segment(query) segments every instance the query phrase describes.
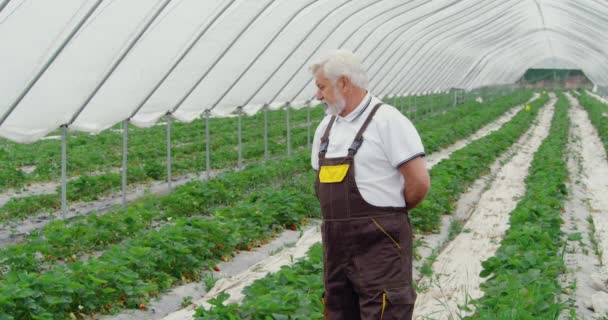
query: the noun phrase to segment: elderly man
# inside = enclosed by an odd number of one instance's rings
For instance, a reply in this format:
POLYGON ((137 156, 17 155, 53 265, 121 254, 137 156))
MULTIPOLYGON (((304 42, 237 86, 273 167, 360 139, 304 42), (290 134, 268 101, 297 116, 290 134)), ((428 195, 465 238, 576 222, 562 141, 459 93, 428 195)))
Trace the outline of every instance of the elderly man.
POLYGON ((362 64, 349 50, 334 50, 311 67, 317 86, 316 98, 326 105, 326 115, 315 132, 311 161, 313 167, 318 173, 315 185, 323 216, 322 233, 324 252, 325 318, 333 320, 411 319, 416 295, 412 285, 412 231, 407 212, 418 205, 425 197, 430 187, 430 181, 423 157, 424 149, 418 133, 410 121, 392 106, 383 103, 367 91, 368 79, 362 64))

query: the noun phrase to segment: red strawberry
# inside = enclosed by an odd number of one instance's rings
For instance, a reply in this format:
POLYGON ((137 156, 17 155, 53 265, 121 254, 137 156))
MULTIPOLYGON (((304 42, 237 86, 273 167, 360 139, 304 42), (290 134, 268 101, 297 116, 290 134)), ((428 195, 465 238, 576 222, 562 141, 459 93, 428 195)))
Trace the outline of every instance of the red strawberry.
POLYGON ((290 229, 293 231, 296 231, 297 229, 297 225, 294 223, 293 224, 292 222, 291 227, 290 229))
POLYGON ((139 307, 140 310, 142 311, 146 311, 146 305, 142 303, 141 303, 139 307))
POLYGON ((215 270, 213 271, 219 272, 220 270, 221 269, 217 266, 216 265, 213 269, 215 270))

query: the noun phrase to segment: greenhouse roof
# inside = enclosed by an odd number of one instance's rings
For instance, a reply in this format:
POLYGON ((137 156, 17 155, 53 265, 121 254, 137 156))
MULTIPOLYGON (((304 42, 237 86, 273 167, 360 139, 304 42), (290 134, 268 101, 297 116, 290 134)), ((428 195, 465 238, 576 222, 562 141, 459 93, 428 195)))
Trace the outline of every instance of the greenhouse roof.
POLYGON ((227 116, 241 105, 244 112, 255 113, 264 105, 281 106, 288 102, 296 108, 314 97, 315 87, 308 67, 322 51, 333 48, 346 48, 356 52, 368 69, 371 92, 379 96, 391 96, 514 83, 531 67, 538 65, 580 69, 597 85, 608 86, 608 3, 600 0, 575 1, 523 0, 482 1, 474 0, 288 0, 87 0, 0 0, 0 136, 19 142, 36 141, 62 125, 71 129, 95 133, 126 119, 139 126, 150 126, 167 113, 181 121, 192 121, 208 110, 213 116, 227 116))

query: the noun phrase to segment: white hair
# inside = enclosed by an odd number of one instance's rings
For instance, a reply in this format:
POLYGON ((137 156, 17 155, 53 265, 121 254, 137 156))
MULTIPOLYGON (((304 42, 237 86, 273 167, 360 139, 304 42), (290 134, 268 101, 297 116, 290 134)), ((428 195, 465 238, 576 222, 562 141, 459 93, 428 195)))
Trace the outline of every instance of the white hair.
POLYGON ((321 67, 325 76, 334 84, 339 77, 344 76, 350 79, 351 82, 356 86, 363 89, 367 89, 368 85, 368 81, 367 74, 361 62, 351 51, 344 49, 329 50, 318 62, 311 65, 310 69, 313 74, 321 67))

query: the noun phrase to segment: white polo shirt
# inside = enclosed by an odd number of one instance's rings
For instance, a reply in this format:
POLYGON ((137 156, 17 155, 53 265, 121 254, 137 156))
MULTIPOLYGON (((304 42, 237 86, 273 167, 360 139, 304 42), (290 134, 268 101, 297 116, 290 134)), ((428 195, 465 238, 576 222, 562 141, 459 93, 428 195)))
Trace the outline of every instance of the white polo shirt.
MULTIPOLYGON (((363 142, 355 157, 355 180, 362 196, 367 202, 375 206, 386 207, 384 206, 401 207, 405 206, 404 193, 404 178, 397 169, 403 164, 417 157, 425 155, 420 136, 410 120, 393 107, 384 103, 376 113, 363 135, 363 142)), ((375 105, 381 101, 368 93, 359 105, 345 117, 337 116, 329 136, 329 143, 326 158, 345 157, 357 133, 375 105)), ((318 156, 321 138, 332 116, 326 115, 315 131, 312 149, 311 163, 313 168, 318 171, 318 156)))

